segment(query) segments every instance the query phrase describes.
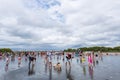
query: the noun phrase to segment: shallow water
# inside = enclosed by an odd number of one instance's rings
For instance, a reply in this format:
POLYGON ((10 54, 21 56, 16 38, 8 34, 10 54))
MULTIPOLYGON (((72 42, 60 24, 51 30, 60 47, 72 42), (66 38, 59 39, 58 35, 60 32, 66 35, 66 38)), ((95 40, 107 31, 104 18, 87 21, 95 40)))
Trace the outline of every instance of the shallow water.
POLYGON ((63 63, 62 58, 57 61, 57 59, 52 58, 53 65, 54 63, 60 62, 62 66, 62 71, 60 72, 59 70, 59 72, 53 69, 53 67, 51 68, 47 67, 49 66, 44 63, 44 58, 40 57, 37 57, 37 60, 33 69, 29 70, 28 64, 28 60, 26 63, 23 58, 22 62, 21 67, 18 67, 17 60, 16 58, 15 62, 10 62, 7 72, 5 69, 5 62, 4 60, 0 60, 0 80, 120 80, 120 56, 103 56, 102 60, 100 59, 98 64, 97 65, 96 63, 94 67, 88 67, 87 58, 86 61, 84 64, 79 63, 81 62, 76 60, 78 59, 76 58, 74 58, 71 62, 71 68, 65 66, 65 60, 63 63))

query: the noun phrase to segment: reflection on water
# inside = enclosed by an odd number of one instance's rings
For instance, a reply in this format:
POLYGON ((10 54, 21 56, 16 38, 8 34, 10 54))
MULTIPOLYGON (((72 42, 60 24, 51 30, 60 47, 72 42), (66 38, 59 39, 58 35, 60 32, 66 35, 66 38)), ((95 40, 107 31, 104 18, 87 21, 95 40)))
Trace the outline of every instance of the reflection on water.
POLYGON ((45 73, 47 73, 48 64, 45 63, 45 73))
POLYGON ((83 73, 85 77, 86 75, 86 67, 87 66, 83 65, 83 73))
POLYGON ((89 70, 89 74, 91 78, 91 80, 93 80, 93 75, 94 71, 92 66, 89 66, 88 70, 89 68, 88 72, 89 70))
POLYGON ((7 73, 8 69, 8 66, 5 66, 5 70, 7 73))
POLYGON ((49 80, 52 80, 52 67, 49 67, 49 80))
POLYGON ((34 75, 35 74, 34 65, 34 64, 30 65, 29 66, 28 75, 31 76, 29 75, 34 75))
POLYGON ((66 67, 66 74, 67 80, 74 80, 72 75, 71 72, 71 67, 66 67))
MULTIPOLYGON (((14 78, 9 80, 29 80, 30 76, 32 76, 30 80, 107 80, 105 79, 114 80, 119 80, 119 78, 120 78, 118 74, 120 73, 120 69, 119 67, 120 63, 118 63, 120 60, 119 56, 109 56, 97 57, 93 60, 93 64, 92 66, 88 66, 87 57, 85 57, 85 60, 81 58, 81 59, 77 57, 73 58, 71 62, 71 66, 66 66, 65 61, 66 63, 66 59, 64 57, 64 62, 62 57, 61 55, 61 59, 59 55, 55 56, 53 56, 51 61, 52 61, 53 64, 55 64, 59 62, 61 65, 62 70, 60 71, 54 70, 53 66, 49 66, 49 64, 45 63, 44 62, 44 57, 40 57, 42 56, 37 57, 37 61, 33 63, 31 61, 29 64, 28 60, 26 63, 24 58, 21 59, 23 59, 21 65, 20 69, 19 67, 14 65, 18 65, 18 61, 15 59, 14 63, 9 63, 9 65, 8 66, 4 65, 6 64, 6 61, 2 60, 0 62, 0 67, 3 67, 3 68, 6 73, 5 78, 6 76, 12 78, 6 74, 11 70, 12 70, 11 67, 16 68, 16 67, 20 70, 19 73, 15 71, 14 72, 14 76, 23 76, 21 77, 15 77, 17 78, 11 77, 14 78), (22 66, 25 62, 25 67, 27 67, 27 69, 22 66), (27 72, 26 74, 24 70, 28 71, 27 72), (33 79, 35 78, 40 78, 38 79, 33 79), (1 65, 2 63, 3 65, 3 66, 1 65), (25 74, 22 74, 23 73, 25 74)), ((0 70, 1 71, 3 71, 2 68, 0 70)), ((11 76, 13 74, 12 72, 11 76)), ((2 79, 5 80, 7 80, 6 79, 2 79)), ((10 78, 6 78, 8 79, 10 78)))

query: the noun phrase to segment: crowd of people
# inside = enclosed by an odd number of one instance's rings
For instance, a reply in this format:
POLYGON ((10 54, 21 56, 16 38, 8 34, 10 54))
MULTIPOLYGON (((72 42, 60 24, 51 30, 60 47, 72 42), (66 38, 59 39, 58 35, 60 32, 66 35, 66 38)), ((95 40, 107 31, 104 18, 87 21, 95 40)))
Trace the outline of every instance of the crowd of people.
MULTIPOLYGON (((61 60, 64 62, 65 62, 65 64, 66 70, 70 70, 65 72, 70 73, 69 71, 71 71, 71 67, 73 67, 75 66, 71 64, 73 59, 76 59, 77 63, 80 63, 82 65, 84 73, 85 71, 85 67, 83 66, 88 65, 90 72, 92 72, 93 68, 96 65, 94 64, 99 64, 99 60, 102 60, 102 53, 99 53, 99 52, 96 54, 93 52, 84 53, 83 51, 73 52, 57 52, 53 51, 37 52, 32 51, 30 52, 18 52, 14 54, 10 53, 1 53, 0 51, 0 59, 4 59, 6 62, 5 67, 6 65, 5 70, 7 71, 9 64, 11 61, 15 61, 15 57, 16 59, 17 57, 18 67, 21 67, 22 60, 28 62, 29 71, 28 73, 30 76, 33 72, 34 74, 34 68, 37 58, 37 56, 42 56, 40 57, 44 58, 44 62, 43 63, 48 66, 49 70, 53 68, 51 67, 53 67, 55 71, 60 72, 63 70, 61 69, 65 66, 61 66, 64 64, 60 64, 62 63, 58 61, 61 60), (57 63, 53 63, 53 59, 56 60, 54 59, 55 57, 57 61, 55 62, 57 63)), ((68 76, 69 78, 69 75, 68 76)))

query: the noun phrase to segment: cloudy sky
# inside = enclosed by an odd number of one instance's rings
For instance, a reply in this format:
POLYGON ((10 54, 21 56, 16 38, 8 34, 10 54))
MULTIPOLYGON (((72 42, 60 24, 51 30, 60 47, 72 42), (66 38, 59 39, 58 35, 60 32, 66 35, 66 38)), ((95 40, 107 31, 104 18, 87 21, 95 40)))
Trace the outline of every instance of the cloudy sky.
POLYGON ((92 46, 112 46, 110 47, 119 46, 120 44, 120 1, 118 0, 0 0, 0 48, 11 48, 15 50, 18 49, 27 49, 52 50, 60 50, 68 48, 74 48, 92 46))

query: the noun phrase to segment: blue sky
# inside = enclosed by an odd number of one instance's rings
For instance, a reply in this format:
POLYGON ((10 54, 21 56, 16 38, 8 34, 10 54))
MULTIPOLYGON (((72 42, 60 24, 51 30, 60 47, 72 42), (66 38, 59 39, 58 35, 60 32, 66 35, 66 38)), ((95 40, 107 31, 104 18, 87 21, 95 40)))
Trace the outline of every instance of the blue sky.
POLYGON ((116 46, 120 46, 120 36, 119 38, 120 32, 120 16, 119 18, 120 10, 120 1, 118 0, 0 0, 0 48, 11 48, 15 50, 25 49, 30 50, 30 49, 45 50, 62 50, 68 48, 88 47, 89 46, 108 46, 112 47, 116 46))

